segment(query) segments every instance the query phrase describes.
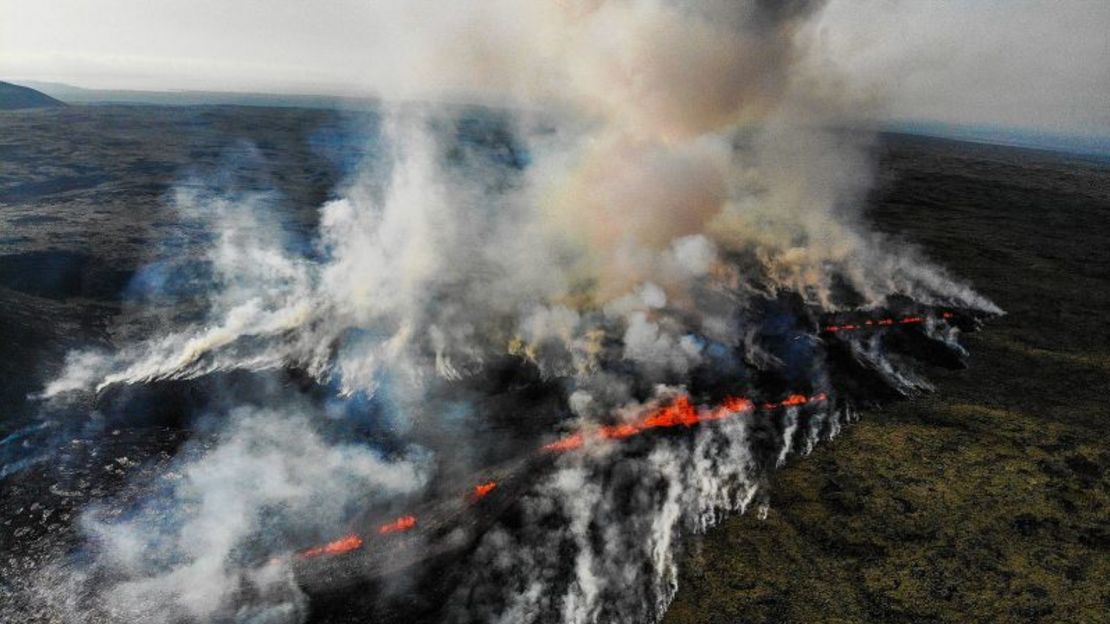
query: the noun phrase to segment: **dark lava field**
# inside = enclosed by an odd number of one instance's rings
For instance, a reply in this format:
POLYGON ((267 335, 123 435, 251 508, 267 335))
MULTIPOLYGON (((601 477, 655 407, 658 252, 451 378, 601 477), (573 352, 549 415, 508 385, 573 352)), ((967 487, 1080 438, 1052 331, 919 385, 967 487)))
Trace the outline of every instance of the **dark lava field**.
POLYGON ((899 135, 884 137, 880 157, 883 180, 866 214, 880 229, 919 246, 954 275, 966 280, 1008 312, 982 332, 964 337, 971 355, 968 371, 928 371, 937 393, 866 413, 835 440, 774 475, 769 518, 735 517, 693 543, 686 558, 679 594, 665 620, 668 624, 807 622, 1107 622, 1110 605, 1110 297, 1110 164, 1061 154, 899 135))
MULTIPOLYGON (((968 371, 927 370, 937 392, 866 412, 834 440, 789 463, 772 481, 769 516, 742 515, 687 543, 678 596, 665 620, 669 623, 876 622, 1105 622, 1110 608, 1110 278, 1110 162, 1064 154, 886 134, 878 143, 880 179, 865 215, 878 229, 915 246, 1008 312, 966 339, 971 355, 968 371)), ((26 428, 35 421, 34 402, 26 398, 58 371, 69 348, 121 342, 158 316, 126 322, 138 307, 158 309, 154 292, 176 292, 174 314, 189 314, 190 285, 158 283, 157 261, 169 254, 190 254, 206 234, 189 230, 172 204, 173 189, 215 183, 224 192, 268 192, 291 230, 311 230, 319 206, 362 158, 370 124, 365 115, 320 110, 219 107, 78 106, 0 113, 0 602, 7 601, 46 545, 73 539, 72 522, 81 506, 118 490, 182 441, 176 422, 127 421, 127 414, 105 423, 118 445, 87 465, 105 473, 91 491, 79 492, 24 477, 41 467, 27 461, 26 428)))

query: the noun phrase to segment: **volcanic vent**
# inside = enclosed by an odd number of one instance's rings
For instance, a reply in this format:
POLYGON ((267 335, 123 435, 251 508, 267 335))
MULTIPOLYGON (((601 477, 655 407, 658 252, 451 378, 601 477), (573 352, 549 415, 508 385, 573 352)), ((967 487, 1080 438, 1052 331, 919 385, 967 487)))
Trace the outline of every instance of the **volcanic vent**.
MULTIPOLYGON (((975 331, 987 314, 964 309, 932 308, 901 300, 883 309, 856 313, 819 314, 809 315, 810 334, 820 336, 828 382, 822 388, 803 386, 811 394, 788 393, 789 380, 772 370, 745 366, 744 372, 717 379, 711 370, 702 371, 690 385, 606 421, 540 437, 542 442, 528 454, 475 471, 467 488, 456 485, 453 494, 424 498, 399 517, 369 514, 335 540, 294 553, 294 570, 301 586, 325 598, 345 600, 342 589, 356 586, 379 588, 398 575, 412 574, 431 593, 456 586, 476 556, 474 544, 492 530, 506 535, 496 548, 510 548, 513 540, 526 540, 528 508, 565 466, 586 464, 605 481, 612 465, 636 465, 658 445, 676 445, 687 453, 704 438, 722 438, 717 443, 732 444, 729 435, 741 435, 746 448, 741 469, 730 477, 749 481, 733 500, 723 499, 721 509, 746 507, 758 496, 757 485, 769 470, 782 464, 791 453, 807 453, 817 441, 834 435, 857 407, 912 395, 924 387, 891 370, 887 360, 873 356, 879 351, 904 360, 915 359, 946 367, 962 367, 966 353, 953 339, 958 330, 975 331), (777 400, 766 393, 778 391, 777 400)), ((621 617, 616 607, 626 601, 635 607, 660 596, 641 592, 629 601, 627 589, 607 596, 598 614, 603 622, 621 617)), ((496 574, 497 582, 486 579, 475 587, 500 587, 514 579, 496 574)), ((617 508, 630 515, 648 513, 627 500, 617 508)), ((711 521, 719 510, 709 508, 698 522, 711 521)), ((619 526, 637 524, 629 518, 609 519, 619 526)), ((575 573, 567 568, 563 582, 576 583, 575 573)), ((712 463, 722 459, 711 454, 700 459, 712 463)), ((467 610, 474 608, 474 596, 467 597, 467 610)), ((623 487, 638 489, 646 485, 624 483, 623 487)), ((650 544, 652 535, 637 534, 650 544)), ((516 365, 529 367, 523 359, 516 365)))

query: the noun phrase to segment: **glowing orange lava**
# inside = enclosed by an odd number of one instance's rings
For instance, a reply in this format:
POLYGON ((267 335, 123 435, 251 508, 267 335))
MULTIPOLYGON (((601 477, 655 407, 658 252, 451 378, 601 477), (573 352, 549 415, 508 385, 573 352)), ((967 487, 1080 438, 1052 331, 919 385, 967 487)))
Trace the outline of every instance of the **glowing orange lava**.
POLYGON ((416 517, 412 515, 406 515, 398 518, 392 522, 381 525, 378 529, 379 534, 387 534, 407 531, 416 526, 416 517))
POLYGON ((584 439, 582 433, 576 433, 569 436, 565 437, 543 446, 541 450, 561 452, 572 450, 579 448, 584 443, 584 439))
POLYGON ((299 554, 303 557, 313 557, 324 554, 337 554, 351 551, 363 546, 363 540, 357 535, 351 534, 323 545, 306 550, 299 554))
MULTIPOLYGON (((887 318, 876 320, 867 320, 861 323, 837 325, 830 325, 822 327, 822 332, 829 333, 833 333, 856 330, 863 328, 875 326, 884 326, 920 324, 926 322, 927 317, 918 315, 899 318, 887 318)), ((940 316, 945 319, 950 319, 956 315, 951 312, 943 312, 940 316)))
MULTIPOLYGON (((690 427, 700 423, 725 419, 733 415, 753 410, 755 406, 751 400, 743 397, 727 397, 717 407, 710 409, 706 408, 698 409, 692 402, 688 395, 679 395, 667 404, 649 412, 638 421, 601 427, 592 432, 592 437, 610 440, 626 439, 652 429, 682 426, 690 427)), ((540 447, 543 451, 564 452, 581 448, 587 439, 585 432, 577 432, 540 447)), ((811 397, 799 394, 790 395, 781 402, 764 403, 759 406, 761 410, 772 410, 782 407, 798 406, 827 400, 827 395, 822 392, 811 397)))
POLYGON ((497 487, 497 482, 490 481, 475 486, 473 490, 473 498, 476 500, 484 497, 497 487))
POLYGON ((785 406, 793 406, 802 405, 808 402, 809 400, 806 396, 798 394, 794 394, 789 396, 779 404, 785 406))
MULTIPOLYGON (((644 414, 639 420, 629 423, 601 427, 589 432, 591 438, 614 440, 625 439, 655 428, 689 427, 704 422, 721 420, 735 415, 754 411, 757 407, 751 400, 743 397, 727 397, 717 406, 712 408, 695 406, 688 395, 683 394, 675 397, 665 404, 644 414)), ((301 552, 299 556, 303 558, 344 553, 363 547, 364 539, 354 533, 333 541, 301 552)), ((809 397, 799 394, 793 394, 778 402, 763 403, 758 406, 760 410, 768 411, 783 407, 792 407, 828 401, 826 393, 819 393, 809 397)), ((540 451, 565 452, 577 449, 583 446, 587 438, 587 432, 577 432, 540 447, 540 451)), ((416 526, 417 518, 413 515, 405 515, 378 527, 377 534, 384 535, 408 531, 416 526)), ((475 502, 488 494, 498 486, 494 480, 474 485, 470 499, 475 502)))
POLYGON ((600 428, 598 432, 601 437, 608 439, 623 439, 637 434, 642 430, 635 425, 631 424, 619 424, 621 425, 605 426, 600 428))
POLYGON ((682 394, 671 403, 648 415, 639 426, 640 430, 662 427, 672 427, 680 425, 691 426, 698 423, 699 419, 696 411, 688 396, 682 394))

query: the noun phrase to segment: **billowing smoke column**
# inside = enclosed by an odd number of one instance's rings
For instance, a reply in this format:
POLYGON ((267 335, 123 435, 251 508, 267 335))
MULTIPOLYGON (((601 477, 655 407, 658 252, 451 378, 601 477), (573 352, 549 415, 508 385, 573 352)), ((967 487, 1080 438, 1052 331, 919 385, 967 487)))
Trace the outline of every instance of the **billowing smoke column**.
POLYGON ((901 326, 912 326, 917 340, 957 350, 952 313, 998 313, 997 308, 910 251, 866 230, 857 213, 870 179, 867 139, 851 127, 852 98, 839 87, 813 33, 819 1, 505 0, 443 10, 413 3, 421 25, 393 92, 403 96, 445 86, 501 106, 459 122, 458 106, 385 105, 375 155, 321 212, 311 254, 298 252, 255 200, 182 190, 175 199, 186 217, 207 224, 218 237, 207 258, 214 274, 204 319, 122 345, 115 353, 74 352, 67 370, 43 391, 48 400, 237 371, 293 371, 316 386, 312 401, 289 384, 275 385, 269 410, 231 411, 226 431, 213 447, 180 460, 178 484, 130 519, 85 518, 95 555, 77 582, 99 611, 125 619, 303 618, 306 607, 289 566, 367 551, 378 541, 401 536, 418 549, 440 552, 441 544, 396 497, 418 506, 450 490, 464 507, 514 495, 479 527, 458 526, 450 539, 471 544, 441 616, 454 621, 645 622, 661 615, 676 590, 675 549, 684 531, 699 531, 756 501, 767 471, 837 432, 860 395, 861 375, 897 395, 926 387, 888 337, 901 326), (355 405, 390 423, 390 448, 321 439, 312 423, 355 405), (512 490, 490 473, 530 476, 512 490), (690 435, 655 435, 671 419, 690 435), (855 311, 859 321, 821 321, 855 311), (881 309, 904 307, 897 320, 881 309))

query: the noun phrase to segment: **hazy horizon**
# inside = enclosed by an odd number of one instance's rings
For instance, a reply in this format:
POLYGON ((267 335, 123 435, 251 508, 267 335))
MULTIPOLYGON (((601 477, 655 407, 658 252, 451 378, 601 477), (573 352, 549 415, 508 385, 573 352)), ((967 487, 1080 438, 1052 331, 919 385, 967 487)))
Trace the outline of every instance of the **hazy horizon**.
MULTIPOLYGON (((11 81, 55 82, 97 90, 188 91, 340 97, 385 97, 390 99, 481 100, 491 81, 443 72, 433 92, 425 92, 430 81, 413 79, 437 59, 438 47, 451 37, 512 38, 513 26, 488 19, 497 1, 445 7, 433 2, 338 2, 306 12, 295 3, 242 0, 230 3, 169 1, 150 6, 133 0, 109 0, 92 5, 71 0, 43 4, 16 0, 0 0, 0 75, 11 81)), ((997 126, 1076 136, 1110 136, 1110 39, 1110 3, 1082 0, 1049 3, 1024 0, 1014 2, 961 0, 927 5, 896 0, 830 1, 812 27, 810 47, 856 96, 863 95, 871 108, 865 113, 881 122, 933 122, 966 126, 997 126)))
MULTIPOLYGON (((223 91, 188 89, 170 89, 158 90, 97 88, 62 82, 0 77, 0 81, 33 88, 68 104, 147 104, 163 106, 218 105, 270 106, 319 108, 338 106, 359 108, 359 102, 371 103, 380 100, 375 94, 345 95, 320 91, 289 92, 269 91, 223 91), (88 92, 74 100, 71 92, 88 92)), ((1043 130, 1035 128, 984 123, 980 124, 936 121, 927 119, 906 118, 878 120, 878 128, 882 131, 945 138, 967 142, 1055 151, 1080 155, 1110 156, 1110 132, 1103 134, 1083 134, 1043 130)), ((438 103, 449 105, 466 105, 488 106, 490 102, 460 99, 438 103)))

